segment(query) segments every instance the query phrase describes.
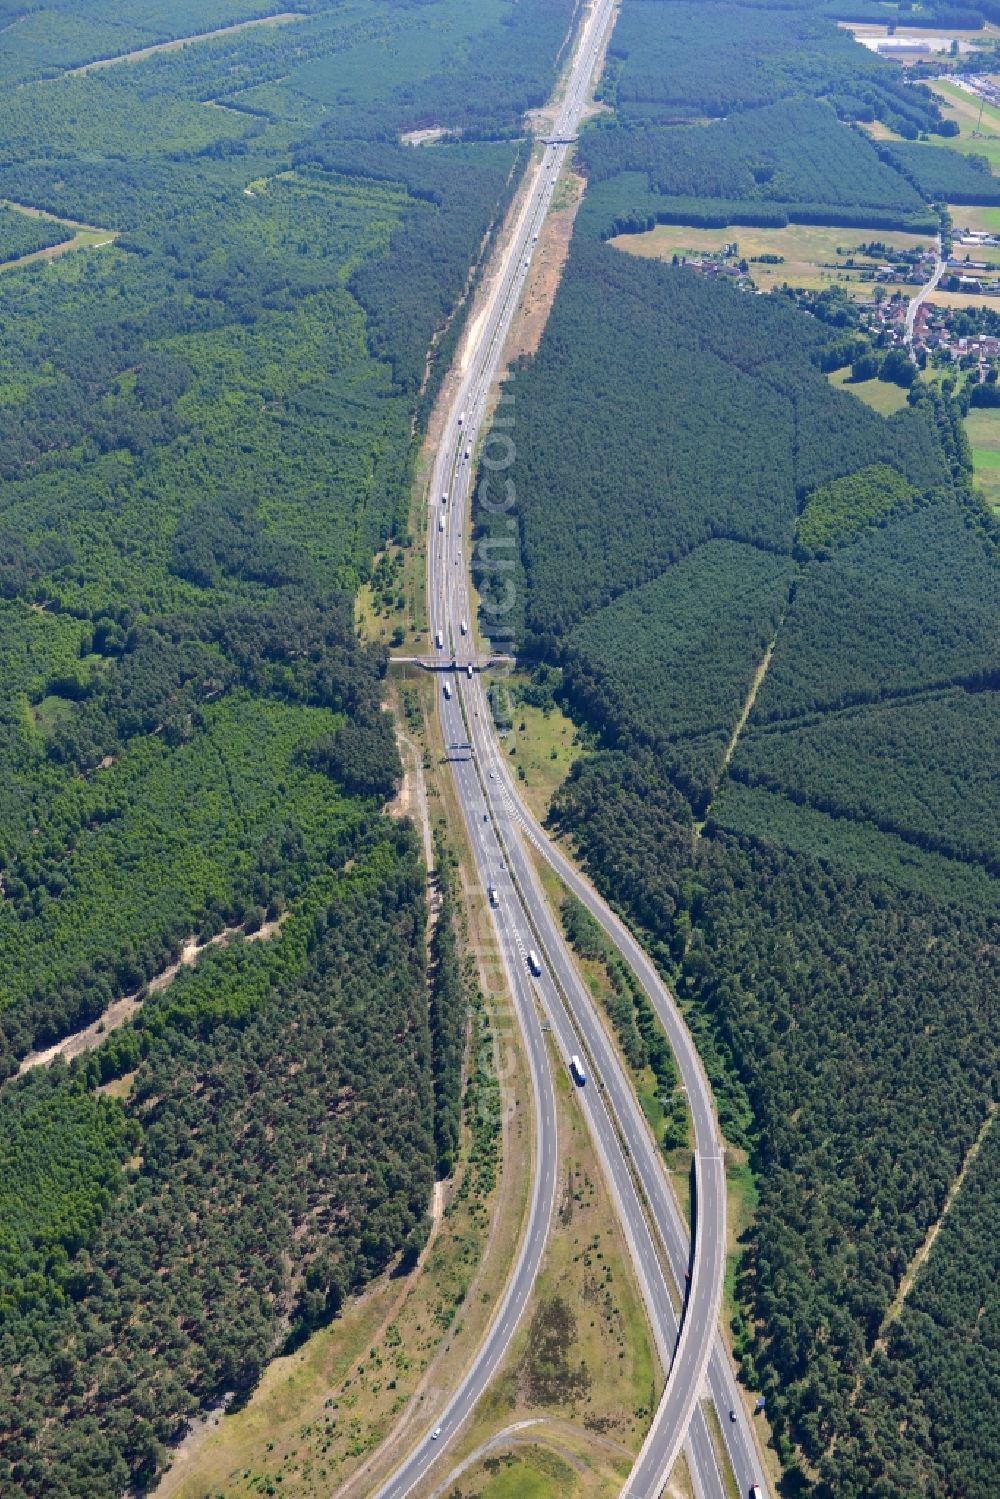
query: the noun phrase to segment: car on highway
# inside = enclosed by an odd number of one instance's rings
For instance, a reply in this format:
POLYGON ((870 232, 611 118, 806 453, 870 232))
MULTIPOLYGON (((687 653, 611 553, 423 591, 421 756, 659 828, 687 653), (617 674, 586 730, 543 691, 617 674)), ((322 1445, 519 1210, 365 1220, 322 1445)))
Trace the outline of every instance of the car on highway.
POLYGON ((737 1419, 737 1414, 735 1409, 730 1409, 729 1418, 731 1422, 735 1423, 737 1419))
POLYGON ((431 1440, 436 1441, 442 1434, 442 1427, 438 1425, 431 1434, 431 1440))
POLYGON ((759 1485, 755 1483, 750 1486, 749 1493, 749 1499, 764 1499, 763 1491, 759 1485))

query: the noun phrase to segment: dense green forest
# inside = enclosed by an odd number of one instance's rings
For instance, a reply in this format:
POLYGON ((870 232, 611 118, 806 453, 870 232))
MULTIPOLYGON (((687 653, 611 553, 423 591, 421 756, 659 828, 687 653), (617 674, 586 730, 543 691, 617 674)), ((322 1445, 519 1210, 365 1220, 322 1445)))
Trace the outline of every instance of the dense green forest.
POLYGON ((784 610, 794 569, 791 559, 728 540, 712 540, 695 549, 648 584, 629 591, 612 604, 592 614, 569 634, 562 658, 564 695, 587 721, 605 726, 604 739, 610 746, 653 747, 697 806, 703 802, 725 749, 730 725, 735 723, 757 667, 784 610))
POLYGON ((986 748, 998 740, 1000 705, 997 692, 955 689, 917 696, 760 729, 744 736, 730 769, 733 777, 748 784, 764 786, 819 810, 868 822, 952 857, 980 863, 1000 877, 1000 806, 989 792, 993 771, 986 748))
MULTIPOLYGON (((579 156, 593 189, 583 219, 600 236, 640 231, 661 222, 710 227, 734 224, 781 226, 791 222, 935 231, 938 216, 929 206, 940 202, 994 203, 1000 200, 1000 185, 984 158, 962 156, 926 142, 929 136, 954 134, 954 122, 943 120, 938 100, 923 84, 905 79, 896 64, 860 46, 812 0, 771 6, 750 0, 635 0, 621 10, 600 92, 611 109, 582 133, 579 156), (873 141, 860 126, 879 121, 904 141, 873 141)), ((975 27, 983 23, 975 12, 964 19, 975 27)), ((886 8, 878 6, 879 20, 892 19, 886 8)))
POLYGON ((961 204, 1000 204, 1000 183, 993 175, 986 157, 960 155, 944 148, 914 143, 886 143, 881 144, 881 153, 928 200, 961 204))
POLYGON ((854 44, 846 34, 829 23, 813 0, 796 0, 784 5, 757 4, 754 0, 713 0, 701 5, 690 0, 637 0, 624 7, 613 38, 602 92, 625 126, 658 121, 668 123, 686 117, 722 116, 797 96, 828 96, 843 102, 855 118, 880 118, 890 123, 928 130, 941 118, 931 94, 902 86, 897 68, 854 44))
MULTIPOLYGON (((997 1489, 992 1393, 996 1380, 995 1256, 985 1226, 999 1211, 992 1135, 961 1188, 897 1318, 886 1320, 996 1098, 1000 794, 992 763, 1000 669, 1000 555, 996 530, 974 496, 959 409, 940 389, 917 379, 903 411, 886 421, 823 375, 853 357, 845 320, 618 253, 602 239, 673 216, 680 222, 851 222, 871 185, 894 183, 867 211, 886 213, 941 197, 946 153, 916 138, 941 126, 934 100, 845 38, 822 7, 634 0, 622 8, 603 91, 614 112, 585 131, 579 153, 590 179, 561 286, 537 354, 516 370, 518 646, 599 749, 572 769, 551 814, 607 897, 635 924, 675 986, 711 1076, 726 1137, 748 1150, 761 1198, 739 1275, 734 1344, 746 1383, 764 1393, 791 1490, 829 1499, 988 1499, 997 1489), (871 165, 878 153, 848 122, 880 119, 911 139, 871 165)), ((948 181, 973 176, 985 202, 995 184, 973 163, 948 181)), ((614 1008, 624 1046, 635 1047, 626 1009, 614 1008)), ((503 534, 484 510, 480 533, 495 544, 503 534)))
MULTIPOLYGON (((528 640, 562 637, 587 613, 657 576, 703 542, 721 537, 776 553, 792 553, 800 502, 819 487, 876 462, 887 462, 920 487, 946 483, 949 471, 933 426, 915 406, 886 421, 828 383, 819 369, 836 331, 798 313, 785 297, 747 297, 674 267, 629 258, 579 233, 574 240, 552 321, 535 360, 518 374, 518 445, 514 469, 527 589, 525 615, 528 640), (575 471, 587 471, 587 488, 573 494, 574 525, 567 526, 550 496, 568 492, 575 471)), ((476 516, 488 528, 489 514, 476 516)))
MULTIPOLYGON (((270 13, 258 0, 31 1, 2 6, 0 196, 107 232, 107 240, 0 275, 0 878, 0 1112, 7 1149, 0 1185, 0 1490, 12 1496, 114 1496, 152 1481, 189 1417, 228 1394, 246 1394, 275 1350, 335 1313, 345 1295, 423 1244, 433 1174, 450 1170, 457 1138, 466 1014, 447 893, 427 959, 424 876, 412 830, 381 815, 401 773, 390 716, 382 711, 385 653, 358 642, 353 598, 387 539, 406 545, 410 485, 423 423, 461 327, 463 296, 525 159, 521 114, 547 97, 573 14, 572 0, 303 3, 282 24, 240 25, 270 13), (143 1002, 135 1018, 74 1064, 15 1076, 24 1054, 57 1041, 127 995, 143 1002), (88 63, 228 26, 191 45, 80 73, 88 63), (188 942, 228 937, 159 987, 188 942), (446 134, 435 146, 409 147, 400 135, 436 126, 446 134)), ((0 260, 69 238, 63 226, 0 207, 0 260)))
POLYGON ((864 1376, 855 1407, 852 1429, 844 1442, 855 1456, 871 1446, 873 1430, 897 1473, 917 1492, 926 1471, 946 1473, 949 1491, 974 1494, 982 1489, 981 1475, 1000 1472, 1000 1448, 994 1423, 981 1420, 982 1392, 996 1389, 1000 1378, 1000 1267, 996 1217, 996 1185, 1000 1164, 1000 1141, 994 1119, 911 1293, 864 1376))
POLYGON ((5 204, 0 204, 0 263, 8 262, 67 241, 73 237, 74 231, 52 220, 19 212, 5 204))
POLYGON ((644 171, 653 190, 665 195, 742 200, 772 200, 786 204, 808 203, 894 210, 903 216, 921 210, 923 195, 883 160, 862 132, 844 129, 831 105, 813 100, 786 100, 720 122, 686 127, 656 126, 628 129, 616 121, 596 126, 585 133, 581 157, 590 180, 599 182, 624 171, 644 171))
POLYGON ((850 539, 863 529, 875 523, 914 497, 914 488, 895 470, 886 464, 875 464, 816 489, 810 494, 799 518, 796 533, 797 545, 807 553, 822 551, 850 539))
POLYGON ((118 1033, 106 1067, 99 1052, 84 1066, 31 1074, 0 1092, 5 1141, 5 1240, 0 1337, 0 1480, 5 1494, 77 1493, 110 1494, 151 1478, 188 1417, 202 1404, 249 1388, 292 1323, 322 1320, 408 1240, 420 1246, 433 1167, 428 1020, 423 962, 423 881, 413 834, 382 821, 358 848, 352 872, 317 879, 277 940, 215 954, 165 992, 164 1014, 150 1001, 143 1031, 118 1033), (129 1068, 129 1103, 93 1096, 94 1084, 129 1068))
POLYGON ((936 685, 996 686, 998 665, 996 624, 1000 607, 1000 581, 995 546, 953 501, 943 501, 898 516, 808 570, 801 579, 754 709, 757 720, 787 718, 825 708, 895 697, 936 685))

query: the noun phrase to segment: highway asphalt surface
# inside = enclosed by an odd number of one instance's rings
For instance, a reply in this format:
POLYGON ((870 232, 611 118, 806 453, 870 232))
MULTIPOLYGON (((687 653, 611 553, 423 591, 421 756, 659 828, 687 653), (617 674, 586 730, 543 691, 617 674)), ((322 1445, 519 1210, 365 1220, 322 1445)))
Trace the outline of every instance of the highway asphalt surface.
POLYGON ((724 1499, 725 1493, 700 1399, 707 1378, 740 1489, 763 1480, 756 1447, 717 1327, 726 1249, 724 1165, 711 1095, 693 1043, 672 998, 638 944, 530 817, 498 751, 475 648, 463 540, 475 446, 535 243, 583 110, 613 10, 612 0, 599 0, 582 27, 550 145, 530 172, 512 235, 499 254, 500 264, 453 387, 432 481, 428 569, 431 634, 442 664, 439 701, 442 726, 481 881, 496 888, 498 904, 492 913, 526 1043, 536 1107, 537 1153, 528 1228, 517 1263, 487 1336, 437 1420, 378 1494, 379 1499, 402 1499, 421 1481, 471 1413, 498 1366, 527 1302, 548 1233, 558 1163, 553 1093, 540 1017, 543 1013, 562 1059, 579 1052, 589 1076, 578 1095, 613 1194, 664 1367, 670 1371, 664 1396, 623 1494, 630 1499, 656 1499, 685 1443, 698 1499, 724 1499), (599 920, 646 988, 671 1041, 691 1107, 694 1128, 697 1217, 694 1254, 655 1143, 630 1085, 548 906, 526 845, 531 842, 599 920), (678 1329, 660 1253, 661 1247, 676 1283, 689 1292, 682 1327, 678 1329), (529 950, 538 953, 540 973, 529 973, 529 950))

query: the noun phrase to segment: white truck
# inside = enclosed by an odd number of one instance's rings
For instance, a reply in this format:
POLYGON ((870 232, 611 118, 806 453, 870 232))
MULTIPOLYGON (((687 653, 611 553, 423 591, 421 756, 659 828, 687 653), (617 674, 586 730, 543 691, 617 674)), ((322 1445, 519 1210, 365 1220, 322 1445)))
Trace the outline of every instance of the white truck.
POLYGON ((469 680, 473 680, 473 668, 472 663, 467 663, 466 668, 467 676, 469 680))
POLYGON ((437 649, 443 649, 443 632, 439 630, 435 635, 435 644, 437 649))
POLYGON ((467 634, 468 630, 468 624, 466 620, 462 619, 460 623, 460 629, 463 636, 467 634))
POLYGON ((439 533, 444 533, 445 529, 445 522, 443 516, 439 516, 438 529, 439 533))
POLYGON ((442 505, 447 505, 448 500, 448 496, 447 492, 442 493, 441 500, 442 505))
POLYGON ((451 685, 447 680, 443 684, 443 692, 446 700, 450 700, 452 696, 452 690, 451 685))
POLYGON ((586 1073, 580 1057, 574 1053, 570 1059, 570 1071, 576 1084, 581 1087, 585 1085, 586 1081, 586 1073))
POLYGON ((531 972, 536 977, 541 975, 542 971, 541 961, 536 950, 533 947, 528 954, 528 965, 531 972))
POLYGON ((458 415, 458 426, 461 427, 464 425, 465 419, 465 414, 464 410, 458 415))
POLYGON ((491 883, 488 886, 488 895, 490 906, 494 908, 499 908, 499 894, 496 886, 491 883))

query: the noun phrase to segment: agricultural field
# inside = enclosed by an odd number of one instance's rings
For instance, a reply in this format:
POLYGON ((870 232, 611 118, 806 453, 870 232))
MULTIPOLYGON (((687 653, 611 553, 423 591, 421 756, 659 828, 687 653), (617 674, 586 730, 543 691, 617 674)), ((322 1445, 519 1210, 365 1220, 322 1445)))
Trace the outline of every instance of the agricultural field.
POLYGON ((942 100, 942 113, 946 119, 953 121, 959 126, 959 135, 943 138, 943 143, 950 149, 964 153, 984 156, 994 172, 1000 171, 1000 110, 985 101, 981 101, 954 83, 940 80, 931 85, 933 92, 942 100))
POLYGON ((937 289, 926 299, 933 305, 955 309, 968 308, 986 308, 994 310, 1000 309, 1000 297, 972 293, 952 292, 937 289))
POLYGON ((907 404, 907 391, 892 382, 875 379, 856 381, 852 379, 850 366, 830 373, 828 379, 833 387, 849 392, 883 417, 887 417, 904 409, 907 404))
POLYGON ((965 427, 972 453, 974 483, 994 510, 1000 510, 1000 411, 974 408, 965 416, 965 427))
MULTIPOLYGON (((819 225, 790 224, 780 228, 759 228, 737 225, 724 229, 699 229, 671 224, 660 224, 645 233, 618 235, 610 241, 615 247, 632 254, 670 260, 675 255, 691 257, 722 252, 727 245, 737 244, 736 259, 746 259, 753 284, 765 292, 786 284, 816 291, 835 284, 861 300, 870 300, 874 288, 871 280, 862 280, 861 270, 865 265, 872 269, 880 263, 877 257, 860 254, 856 247, 858 232, 819 225), (780 263, 761 262, 760 257, 780 256, 780 263), (848 256, 856 262, 853 268, 843 266, 848 256)), ((887 230, 878 236, 881 241, 898 250, 923 250, 929 245, 928 237, 887 230)), ((887 298, 899 290, 908 295, 911 290, 898 282, 880 283, 887 298)))
POLYGON ((993 207, 978 205, 948 204, 949 212, 956 227, 967 227, 972 230, 994 234, 1000 234, 1000 207, 993 207))

